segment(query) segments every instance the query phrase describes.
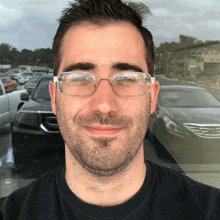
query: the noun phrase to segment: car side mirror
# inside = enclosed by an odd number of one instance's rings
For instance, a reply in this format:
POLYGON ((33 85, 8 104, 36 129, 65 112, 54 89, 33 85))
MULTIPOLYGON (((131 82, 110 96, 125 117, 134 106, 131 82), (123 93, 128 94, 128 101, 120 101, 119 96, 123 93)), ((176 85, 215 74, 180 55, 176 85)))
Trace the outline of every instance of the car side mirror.
POLYGON ((29 99, 29 94, 27 93, 21 93, 20 95, 20 99, 23 101, 28 101, 29 99))

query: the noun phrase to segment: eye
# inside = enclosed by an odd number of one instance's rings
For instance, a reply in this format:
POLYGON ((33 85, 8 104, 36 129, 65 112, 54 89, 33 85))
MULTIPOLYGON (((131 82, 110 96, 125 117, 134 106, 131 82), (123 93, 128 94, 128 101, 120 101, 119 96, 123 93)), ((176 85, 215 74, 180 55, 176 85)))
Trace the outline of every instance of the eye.
POLYGON ((118 81, 123 81, 132 82, 135 80, 130 77, 124 76, 118 76, 114 79, 118 81))
POLYGON ((73 81, 84 81, 92 79, 91 78, 91 77, 87 75, 82 75, 84 76, 75 77, 70 80, 73 81))

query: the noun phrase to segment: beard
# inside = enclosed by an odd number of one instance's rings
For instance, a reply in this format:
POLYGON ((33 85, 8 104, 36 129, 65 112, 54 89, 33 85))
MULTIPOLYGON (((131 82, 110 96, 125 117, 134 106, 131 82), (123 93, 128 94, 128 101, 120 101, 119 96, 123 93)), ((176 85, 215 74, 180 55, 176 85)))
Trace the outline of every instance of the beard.
POLYGON ((90 173, 100 177, 108 177, 117 174, 126 168, 136 156, 139 151, 146 133, 150 111, 150 105, 143 107, 135 117, 122 116, 118 116, 114 113, 110 113, 106 116, 99 112, 95 112, 88 116, 85 116, 78 114, 73 118, 67 118, 67 114, 65 114, 65 110, 57 102, 57 119, 60 131, 65 143, 72 155, 84 169, 85 169, 90 173), (83 127, 95 125, 94 124, 114 126, 116 128, 122 128, 121 134, 111 137, 103 136, 105 137, 96 137, 87 133, 83 127))

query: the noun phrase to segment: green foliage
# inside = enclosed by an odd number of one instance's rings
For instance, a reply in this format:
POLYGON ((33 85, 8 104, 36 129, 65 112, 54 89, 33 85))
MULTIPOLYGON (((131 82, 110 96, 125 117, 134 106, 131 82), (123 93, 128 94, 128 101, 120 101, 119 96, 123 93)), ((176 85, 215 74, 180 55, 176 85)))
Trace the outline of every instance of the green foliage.
POLYGON ((6 44, 2 43, 1 45, 0 43, 0 64, 11 64, 13 69, 19 65, 30 65, 35 66, 33 65, 42 66, 47 66, 51 68, 54 68, 53 64, 53 60, 52 49, 48 48, 42 48, 34 50, 34 51, 26 49, 22 49, 21 52, 17 50, 18 49, 8 44, 6 44))

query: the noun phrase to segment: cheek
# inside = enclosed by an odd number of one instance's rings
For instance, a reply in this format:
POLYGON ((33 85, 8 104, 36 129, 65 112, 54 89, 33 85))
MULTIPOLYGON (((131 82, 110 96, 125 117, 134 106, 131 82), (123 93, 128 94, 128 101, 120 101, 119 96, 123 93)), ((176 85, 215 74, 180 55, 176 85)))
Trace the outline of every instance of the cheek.
POLYGON ((125 114, 131 117, 134 116, 135 116, 141 112, 146 112, 150 107, 150 98, 145 96, 141 96, 143 97, 130 98, 130 97, 123 101, 120 105, 123 110, 123 114, 125 114))
POLYGON ((56 99, 57 112, 59 115, 59 113, 63 115, 66 119, 75 117, 78 113, 84 109, 84 105, 82 101, 78 100, 77 99, 66 96, 67 97, 63 96, 65 97, 59 97, 57 101, 56 99))

